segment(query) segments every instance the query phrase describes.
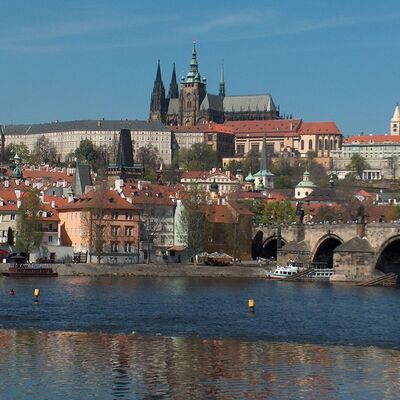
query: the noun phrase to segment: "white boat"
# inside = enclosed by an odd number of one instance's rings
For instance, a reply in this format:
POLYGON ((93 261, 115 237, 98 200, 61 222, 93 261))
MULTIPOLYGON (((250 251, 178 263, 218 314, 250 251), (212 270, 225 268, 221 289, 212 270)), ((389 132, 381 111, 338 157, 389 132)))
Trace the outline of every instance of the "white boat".
POLYGON ((332 276, 334 271, 333 272, 333 268, 315 268, 310 275, 311 278, 316 280, 321 279, 329 280, 330 276, 332 276))
POLYGON ((286 266, 277 266, 275 270, 267 276, 271 279, 279 280, 284 279, 293 275, 296 274, 304 269, 301 265, 298 264, 293 262, 289 262, 286 266))

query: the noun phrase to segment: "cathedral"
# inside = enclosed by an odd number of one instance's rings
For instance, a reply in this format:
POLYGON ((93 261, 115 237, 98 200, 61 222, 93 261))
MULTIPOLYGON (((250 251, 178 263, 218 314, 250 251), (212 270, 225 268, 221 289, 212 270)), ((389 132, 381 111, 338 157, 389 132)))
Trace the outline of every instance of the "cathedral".
POLYGON ((209 122, 222 123, 226 121, 249 120, 263 120, 280 119, 279 107, 276 107, 270 94, 226 96, 225 89, 224 72, 222 66, 218 95, 207 93, 207 86, 206 79, 200 75, 198 65, 196 48, 193 44, 192 56, 190 64, 190 69, 186 76, 181 78, 179 91, 174 64, 167 97, 165 93, 165 88, 162 80, 160 62, 158 62, 156 77, 151 97, 150 114, 150 120, 158 120, 168 125, 177 125, 192 126, 209 122))

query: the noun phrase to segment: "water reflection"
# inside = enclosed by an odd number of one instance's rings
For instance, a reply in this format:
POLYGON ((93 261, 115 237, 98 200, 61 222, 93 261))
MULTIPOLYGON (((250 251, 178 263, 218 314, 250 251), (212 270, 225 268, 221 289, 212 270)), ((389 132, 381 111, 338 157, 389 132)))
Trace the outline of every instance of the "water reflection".
POLYGON ((16 331, 0 331, 0 399, 29 399, 36 398, 57 400, 90 398, 111 399, 261 399, 269 398, 280 399, 332 399, 341 398, 364 399, 368 398, 393 399, 400 393, 400 351, 376 348, 308 345, 230 340, 212 340, 87 333, 16 331))

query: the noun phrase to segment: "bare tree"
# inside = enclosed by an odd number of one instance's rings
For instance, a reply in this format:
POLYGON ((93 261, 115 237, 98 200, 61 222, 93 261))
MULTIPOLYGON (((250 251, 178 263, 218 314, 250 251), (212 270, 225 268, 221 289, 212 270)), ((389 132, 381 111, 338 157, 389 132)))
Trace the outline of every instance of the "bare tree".
POLYGON ((142 245, 145 245, 147 254, 147 258, 146 261, 148 265, 151 261, 151 251, 154 245, 156 237, 163 231, 163 227, 166 219, 166 216, 162 207, 150 206, 151 207, 146 207, 141 215, 141 239, 142 245))

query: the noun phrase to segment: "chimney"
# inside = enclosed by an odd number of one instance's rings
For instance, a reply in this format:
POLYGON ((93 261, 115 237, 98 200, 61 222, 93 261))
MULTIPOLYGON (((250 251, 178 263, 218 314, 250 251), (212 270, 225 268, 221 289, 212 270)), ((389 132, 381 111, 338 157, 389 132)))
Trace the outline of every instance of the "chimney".
POLYGON ((39 194, 40 202, 43 203, 44 203, 44 191, 40 191, 40 196, 39 194))
POLYGON ((51 202, 51 208, 55 208, 55 202, 53 199, 51 202))
POLYGON ((21 190, 17 189, 16 188, 15 193, 17 200, 17 207, 19 208, 21 205, 21 190))
POLYGON ((10 182, 7 178, 4 182, 4 186, 5 188, 9 188, 10 186, 10 182))
POLYGON ((72 203, 74 200, 74 196, 72 191, 71 191, 67 193, 68 203, 72 203))
POLYGON ((122 190, 124 183, 123 179, 116 179, 115 182, 115 190, 119 192, 119 194, 122 190))
POLYGON ((28 186, 30 185, 30 182, 27 178, 25 181, 25 185, 28 186))
POLYGON ((132 204, 133 202, 132 197, 127 197, 126 200, 130 203, 132 204))

